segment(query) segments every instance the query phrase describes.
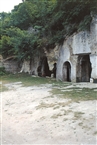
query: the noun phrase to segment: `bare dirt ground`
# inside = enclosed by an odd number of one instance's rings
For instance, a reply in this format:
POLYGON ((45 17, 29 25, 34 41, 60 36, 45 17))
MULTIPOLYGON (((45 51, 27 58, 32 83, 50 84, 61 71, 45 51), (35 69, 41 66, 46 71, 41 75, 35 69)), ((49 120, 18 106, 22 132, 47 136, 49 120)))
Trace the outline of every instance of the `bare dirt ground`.
MULTIPOLYGON (((97 112, 96 114, 97 108, 97 100, 89 101, 74 102, 69 99, 66 99, 55 96, 52 97, 52 96, 50 92, 52 89, 52 85, 44 85, 46 86, 41 85, 40 87, 35 86, 33 87, 22 87, 21 81, 17 83, 13 83, 5 85, 10 89, 8 91, 2 92, 1 97, 1 144, 4 145, 4 144, 11 145, 34 145, 39 144, 44 145, 48 144, 51 145, 56 144, 71 145, 96 145, 97 143, 97 112)), ((85 86, 90 88, 93 87, 95 88, 95 84, 82 84, 78 84, 80 88, 81 87, 85 87, 85 86)))

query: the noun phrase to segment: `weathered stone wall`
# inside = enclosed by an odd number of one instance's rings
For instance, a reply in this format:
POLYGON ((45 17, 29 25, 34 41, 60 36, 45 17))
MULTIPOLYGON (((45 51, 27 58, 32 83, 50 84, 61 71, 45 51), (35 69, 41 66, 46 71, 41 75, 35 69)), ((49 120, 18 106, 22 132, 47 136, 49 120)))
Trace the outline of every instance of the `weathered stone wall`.
POLYGON ((30 75, 30 61, 27 61, 25 59, 22 65, 22 67, 20 71, 20 72, 29 73, 30 75))
POLYGON ((91 53, 91 47, 90 49, 91 45, 91 40, 90 35, 88 31, 81 31, 83 32, 79 32, 79 33, 74 35, 72 38, 72 42, 73 54, 78 54, 91 53))
POLYGON ((52 70, 54 66, 54 63, 56 63, 58 59, 59 55, 59 46, 58 45, 53 49, 49 49, 49 51, 46 51, 45 49, 45 53, 48 61, 49 69, 52 70))
MULTIPOLYGON (((88 55, 91 63, 91 78, 97 78, 97 16, 95 16, 92 21, 90 27, 90 32, 88 31, 84 31, 77 33, 74 34, 65 40, 62 46, 60 46, 59 51, 59 55, 57 63, 57 76, 56 74, 57 79, 62 80, 63 80, 63 67, 65 62, 69 62, 71 67, 71 81, 72 81, 76 82, 76 78, 78 74, 77 75, 78 71, 78 56, 80 56, 81 55, 84 62, 83 56, 84 58, 84 55, 87 55, 88 58, 88 55)), ((80 59, 80 66, 82 62, 80 59)), ((81 71, 80 73, 82 73, 81 71)))
POLYGON ((0 67, 4 67, 6 72, 16 73, 20 71, 21 67, 21 63, 20 63, 16 60, 11 58, 10 60, 10 58, 4 59, 3 58, 1 54, 0 56, 0 67))
MULTIPOLYGON (((49 49, 49 51, 46 51, 45 49, 45 55, 47 58, 48 63, 49 67, 49 70, 52 70, 54 66, 54 63, 57 63, 57 67, 56 78, 63 81, 64 80, 63 76, 64 70, 64 63, 67 62, 69 63, 71 67, 70 70, 70 77, 71 81, 76 82, 77 78, 81 77, 81 66, 78 66, 82 63, 83 63, 80 59, 78 63, 78 58, 81 54, 81 58, 82 60, 84 55, 89 55, 89 57, 91 64, 91 69, 92 69, 91 73, 91 77, 93 78, 97 78, 97 70, 96 72, 97 64, 97 17, 95 16, 92 21, 90 27, 90 31, 82 31, 78 33, 76 33, 71 36, 65 40, 62 46, 58 46, 58 45, 53 49, 49 49)), ((21 71, 30 73, 31 74, 38 75, 37 69, 40 64, 40 58, 36 58, 30 62, 28 61, 29 62, 24 61, 21 71)), ((66 65, 65 67, 67 67, 66 65)))
POLYGON ((32 76, 33 75, 37 75, 36 76, 38 75, 37 69, 39 65, 39 60, 41 59, 37 57, 35 58, 31 61, 30 67, 32 76))
POLYGON ((86 53, 97 54, 97 16, 95 16, 95 18, 94 16, 90 25, 90 31, 83 31, 73 35, 72 38, 71 47, 72 45, 73 50, 73 54, 82 54, 86 53))
POLYGON ((93 54, 97 55, 97 15, 94 17, 93 17, 90 27, 90 34, 91 46, 90 45, 91 49, 91 54, 93 54))
POLYGON ((28 73, 33 75, 37 75, 37 70, 39 63, 39 58, 35 57, 37 58, 35 58, 30 61, 24 60, 23 65, 22 63, 22 67, 20 71, 21 72, 28 73))
POLYGON ((3 62, 3 67, 5 67, 5 69, 7 72, 16 73, 20 71, 20 68, 18 62, 14 60, 8 60, 3 62))

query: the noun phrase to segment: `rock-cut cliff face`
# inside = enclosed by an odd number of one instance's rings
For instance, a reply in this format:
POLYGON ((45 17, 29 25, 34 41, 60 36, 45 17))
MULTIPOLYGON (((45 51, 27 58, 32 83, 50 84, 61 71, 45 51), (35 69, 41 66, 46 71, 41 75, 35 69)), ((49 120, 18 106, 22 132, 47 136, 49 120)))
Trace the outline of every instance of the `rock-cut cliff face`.
POLYGON ((21 71, 20 71, 20 67, 18 70, 18 63, 12 62, 10 61, 2 63, 7 71, 13 70, 11 71, 15 72, 18 71, 22 72, 27 72, 33 75, 46 76, 52 77, 50 76, 56 77, 57 80, 67 81, 78 82, 89 82, 90 80, 90 78, 97 80, 97 16, 95 16, 95 18, 94 16, 90 25, 90 31, 83 31, 76 33, 69 37, 65 40, 64 41, 63 45, 59 46, 58 45, 53 49, 49 49, 49 51, 44 50, 46 51, 45 52, 42 56, 34 58, 32 58, 31 62, 27 61, 24 61, 21 65, 21 71))
POLYGON ((78 33, 76 33, 71 36, 66 40, 64 42, 62 46, 60 46, 59 51, 59 56, 57 62, 57 70, 56 75, 57 79, 59 79, 63 81, 70 81, 77 82, 75 81, 81 82, 85 82, 90 81, 90 78, 97 79, 97 16, 94 16, 90 25, 90 31, 82 31, 78 33))

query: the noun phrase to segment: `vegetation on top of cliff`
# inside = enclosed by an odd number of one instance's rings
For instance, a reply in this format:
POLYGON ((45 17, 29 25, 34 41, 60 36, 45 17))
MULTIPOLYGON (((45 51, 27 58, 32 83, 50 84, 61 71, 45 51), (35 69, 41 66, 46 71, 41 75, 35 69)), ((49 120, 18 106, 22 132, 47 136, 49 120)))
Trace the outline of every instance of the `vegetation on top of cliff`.
POLYGON ((6 13, 4 12, 0 13, 0 54, 1 52, 4 57, 12 56, 10 55, 16 55, 18 60, 25 59, 31 59, 31 57, 36 55, 40 55, 40 53, 43 53, 43 48, 52 48, 54 47, 56 43, 62 43, 67 36, 69 36, 75 32, 77 32, 83 30, 89 30, 91 19, 91 14, 92 16, 96 14, 97 14, 97 1, 95 0, 85 0, 87 1, 81 0, 30 0, 25 0, 25 2, 18 4, 20 5, 15 6, 11 13, 6 13), (29 30, 28 32, 28 28, 33 28, 29 30))

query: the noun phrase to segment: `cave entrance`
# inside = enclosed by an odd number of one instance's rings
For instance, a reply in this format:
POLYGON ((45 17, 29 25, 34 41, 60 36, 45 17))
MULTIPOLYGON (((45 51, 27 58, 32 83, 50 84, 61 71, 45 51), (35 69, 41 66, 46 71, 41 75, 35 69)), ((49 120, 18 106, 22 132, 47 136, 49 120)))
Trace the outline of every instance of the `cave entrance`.
POLYGON ((40 60, 38 68, 37 67, 38 76, 44 77, 49 76, 50 78, 51 74, 51 70, 50 72, 48 62, 46 55, 44 58, 43 56, 40 60))
POLYGON ((56 78, 56 65, 58 64, 54 63, 53 66, 52 73, 54 78, 56 78))
POLYGON ((91 77, 91 69, 92 71, 91 66, 89 55, 81 55, 79 56, 78 57, 77 70, 77 82, 89 82, 91 77))
POLYGON ((67 60, 63 65, 63 81, 67 81, 70 82, 71 80, 71 66, 69 62, 67 60))

